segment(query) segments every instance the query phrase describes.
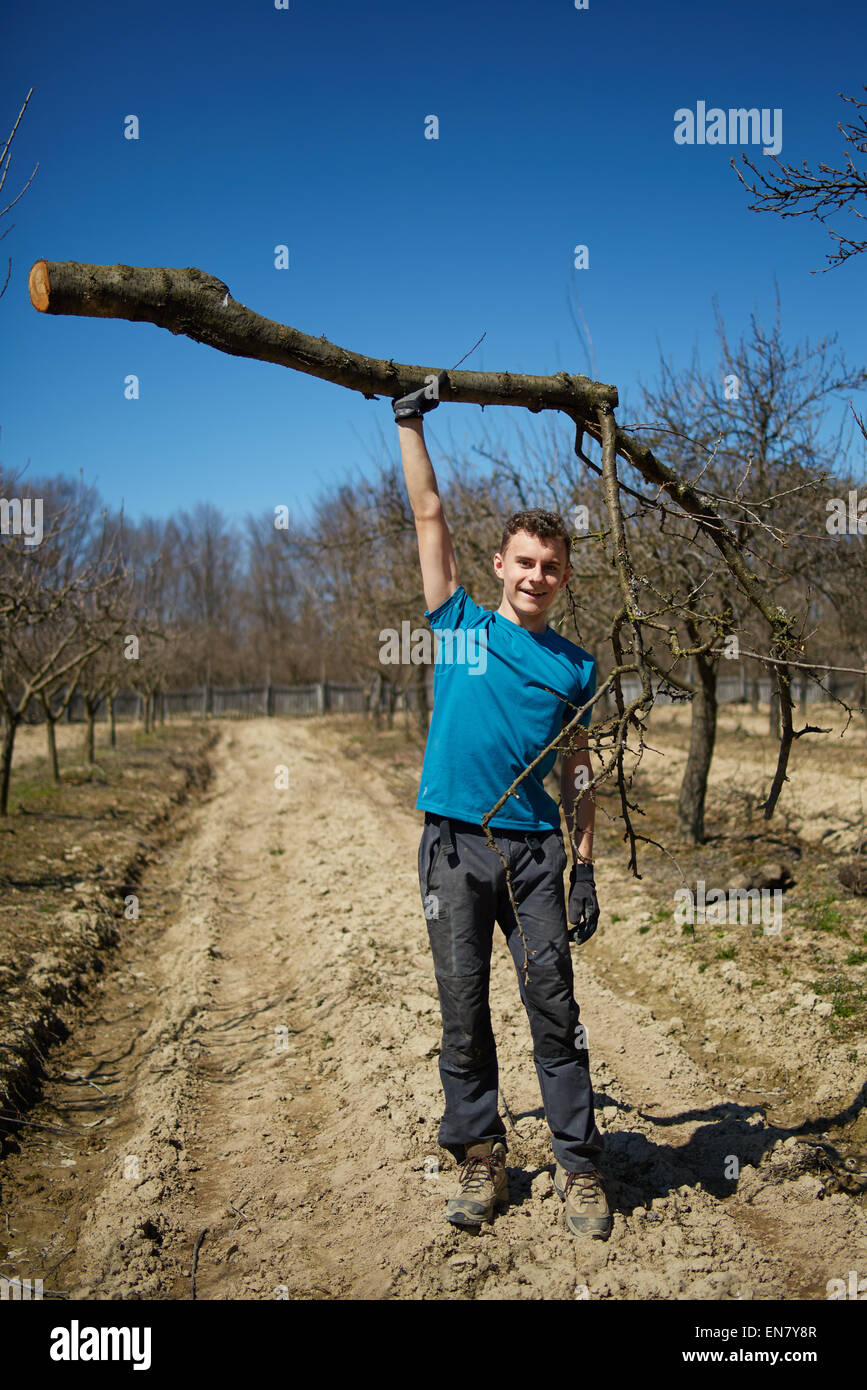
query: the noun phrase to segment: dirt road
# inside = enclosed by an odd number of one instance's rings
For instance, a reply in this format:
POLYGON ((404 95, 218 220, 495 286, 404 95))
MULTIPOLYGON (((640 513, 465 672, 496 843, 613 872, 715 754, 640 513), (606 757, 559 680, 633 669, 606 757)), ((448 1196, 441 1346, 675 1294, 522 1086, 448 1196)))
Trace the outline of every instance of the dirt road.
MULTIPOLYGON (((8 1159, 4 1196, 6 1261, 76 1299, 188 1299, 194 1262, 197 1299, 352 1298, 826 1299, 826 1281, 867 1269, 862 1200, 825 1182, 805 1137, 730 1082, 733 1070, 717 1052, 688 1045, 672 979, 668 1012, 621 960, 627 930, 652 960, 652 938, 633 934, 645 887, 630 882, 619 863, 596 874, 604 910, 621 921, 575 954, 576 991, 588 1037, 615 1229, 609 1242, 577 1241, 566 1232, 550 1174, 551 1155, 514 968, 500 932, 495 937, 491 1007, 509 1123, 511 1209, 477 1235, 455 1229, 442 1219, 456 1169, 435 1142, 442 1101, 437 1068, 440 1017, 415 869, 421 816, 397 801, 373 761, 351 751, 339 728, 321 721, 256 720, 224 726, 209 793, 183 811, 175 843, 142 880, 139 912, 85 1023, 51 1058, 53 1080, 32 1119, 32 1139, 8 1159)), ((778 1030, 798 1035, 802 1023, 780 1018, 778 1030)))

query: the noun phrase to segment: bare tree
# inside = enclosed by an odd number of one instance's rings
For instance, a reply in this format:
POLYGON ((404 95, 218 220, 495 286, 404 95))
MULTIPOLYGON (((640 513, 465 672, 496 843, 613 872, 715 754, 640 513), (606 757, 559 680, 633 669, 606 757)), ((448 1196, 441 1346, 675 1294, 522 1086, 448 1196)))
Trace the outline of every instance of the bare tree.
POLYGON ((296 678, 299 656, 296 650, 295 629, 300 607, 299 600, 300 586, 292 556, 293 529, 276 526, 273 513, 260 519, 248 516, 246 523, 246 572, 239 586, 238 599, 239 615, 245 624, 244 667, 241 673, 241 680, 262 678, 263 672, 268 683, 290 682, 296 678))
MULTIPOLYGON (((756 199, 749 209, 776 212, 783 218, 807 215, 821 222, 836 245, 836 249, 825 257, 829 263, 820 274, 867 250, 867 239, 835 231, 828 223, 829 216, 847 211, 860 220, 865 216, 858 206, 867 204, 867 169, 858 169, 848 149, 844 157, 844 168, 837 168, 822 162, 813 173, 804 159, 800 167, 782 163, 776 155, 772 157, 779 170, 767 177, 742 153, 743 162, 755 177, 755 182, 749 183, 737 168, 733 157, 730 162, 740 180, 756 199)), ((856 107, 857 117, 850 125, 838 122, 837 129, 843 134, 846 143, 861 154, 867 154, 867 102, 840 92, 839 96, 856 107)))
MULTIPOLYGON (((82 551, 81 539, 86 529, 86 498, 68 499, 56 510, 49 512, 48 527, 37 545, 29 545, 26 535, 4 534, 0 543, 0 707, 3 717, 3 744, 0 771, 0 815, 6 815, 16 732, 31 702, 46 690, 74 677, 105 640, 97 626, 111 610, 119 584, 117 537, 104 529, 93 545, 82 551), (68 547, 76 558, 70 565, 63 552, 68 547)), ((32 499, 42 505, 43 497, 32 499)))
POLYGON ((324 605, 320 669, 335 679, 360 679, 367 687, 370 712, 376 724, 384 693, 391 719, 398 691, 407 689, 407 677, 414 678, 420 722, 425 718, 424 680, 427 667, 418 665, 407 668, 384 661, 380 634, 390 628, 400 633, 402 621, 422 622, 424 605, 416 579, 415 532, 401 478, 394 464, 383 463, 375 478, 341 484, 325 492, 315 507, 312 523, 291 544, 302 594, 324 605))
POLYGON ((224 680, 231 672, 238 640, 239 615, 236 600, 241 550, 240 540, 217 507, 199 503, 191 513, 183 512, 166 529, 166 545, 174 553, 180 572, 181 603, 184 615, 189 659, 196 664, 197 678, 209 687, 216 681, 224 680))
MULTIPOLYGON (((845 453, 844 414, 834 438, 825 439, 826 416, 834 396, 867 386, 867 371, 848 369, 832 338, 790 346, 784 342, 778 291, 774 322, 766 328, 754 313, 737 343, 730 343, 718 305, 714 304, 720 368, 705 373, 694 356, 691 366, 678 374, 663 358, 658 385, 644 391, 644 409, 657 420, 648 435, 655 450, 712 495, 762 579, 769 600, 782 594, 799 630, 807 629, 804 582, 813 571, 815 548, 807 538, 824 536, 824 477, 845 453)), ((669 668, 666 679, 691 697, 692 719, 690 745, 678 803, 679 828, 684 837, 697 843, 704 837, 704 806, 716 732, 720 652, 760 649, 770 637, 764 615, 758 615, 706 539, 672 515, 659 528, 640 526, 631 541, 635 562, 651 568, 658 604, 672 608, 682 650, 689 651, 695 678, 669 668)), ((780 720, 779 698, 771 713, 780 720)))
MULTIPOLYGON (((11 146, 23 115, 33 91, 32 87, 26 97, 10 134, 0 154, 0 195, 4 187, 11 163, 11 146)), ((11 209, 30 185, 39 167, 38 161, 24 186, 11 202, 0 210, 0 218, 4 217, 11 209)), ((3 285, 0 289, 0 298, 6 291, 11 276, 12 260, 9 256, 7 270, 3 285)), ((12 229, 13 223, 0 234, 0 240, 4 239, 12 229)))
MULTIPOLYGON (((173 679, 185 684, 200 674, 201 614, 187 577, 190 562, 182 552, 185 540, 175 523, 145 518, 136 526, 125 526, 123 540, 124 563, 134 580, 133 596, 122 643, 115 643, 104 671, 104 688, 109 712, 111 745, 115 743, 114 704, 120 688, 127 683, 140 695, 143 730, 149 733, 153 725, 157 696, 163 694, 173 679)), ((211 639, 218 637, 215 629, 211 631, 211 639)))

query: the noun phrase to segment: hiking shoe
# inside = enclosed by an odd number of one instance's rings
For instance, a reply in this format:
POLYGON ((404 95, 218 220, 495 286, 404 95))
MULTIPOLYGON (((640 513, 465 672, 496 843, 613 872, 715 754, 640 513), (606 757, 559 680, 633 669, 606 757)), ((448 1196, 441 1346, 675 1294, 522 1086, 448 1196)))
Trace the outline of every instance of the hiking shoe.
POLYGON ((461 1169, 459 1192, 447 1202, 446 1216, 449 1221, 459 1226, 479 1226, 484 1221, 493 1222, 495 1207, 506 1207, 509 1202, 508 1180, 505 1168, 506 1149, 503 1144, 490 1140, 466 1146, 464 1162, 461 1169))
POLYGON ((565 1172, 558 1161, 555 1166, 554 1185, 556 1191, 565 1204, 565 1225, 573 1235, 588 1235, 601 1239, 607 1239, 613 1224, 600 1174, 594 1170, 586 1172, 565 1172))

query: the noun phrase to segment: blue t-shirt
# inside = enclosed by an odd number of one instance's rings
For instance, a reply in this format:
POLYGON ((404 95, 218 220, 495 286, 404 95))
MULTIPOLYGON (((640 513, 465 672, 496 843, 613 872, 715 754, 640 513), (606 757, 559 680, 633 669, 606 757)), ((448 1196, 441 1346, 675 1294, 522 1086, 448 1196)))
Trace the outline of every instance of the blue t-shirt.
MULTIPOLYGON (((568 718, 596 692, 596 662, 588 652, 549 628, 536 634, 493 611, 482 609, 460 585, 441 606, 425 613, 435 634, 434 701, 416 808, 478 825, 524 768, 559 734, 566 714, 568 718)), ((542 784, 554 764, 557 752, 553 749, 521 782, 489 823, 492 828, 527 830, 560 829, 560 808, 542 784)), ((581 718, 582 725, 590 727, 590 709, 581 718)))

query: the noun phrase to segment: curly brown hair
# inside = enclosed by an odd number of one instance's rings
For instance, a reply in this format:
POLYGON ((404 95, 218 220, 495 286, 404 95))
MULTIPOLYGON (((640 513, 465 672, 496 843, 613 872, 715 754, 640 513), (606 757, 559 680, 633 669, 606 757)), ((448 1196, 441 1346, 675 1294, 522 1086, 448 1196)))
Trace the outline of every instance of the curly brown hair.
POLYGON ((500 553, 504 555, 510 538, 518 532, 523 531, 542 540, 548 541, 562 539, 565 546, 565 560, 568 567, 571 557, 571 535, 562 517, 558 514, 537 508, 513 513, 506 521, 500 546, 500 553))

